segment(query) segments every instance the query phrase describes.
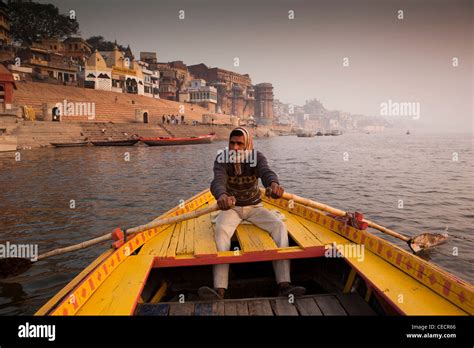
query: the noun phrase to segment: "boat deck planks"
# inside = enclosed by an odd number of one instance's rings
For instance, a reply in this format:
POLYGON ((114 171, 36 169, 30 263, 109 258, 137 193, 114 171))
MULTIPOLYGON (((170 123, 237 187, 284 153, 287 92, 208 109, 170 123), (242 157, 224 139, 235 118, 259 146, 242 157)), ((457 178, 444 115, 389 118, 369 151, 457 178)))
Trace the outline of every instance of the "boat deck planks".
POLYGON ((318 306, 312 297, 308 297, 304 298, 296 298, 295 301, 296 307, 298 311, 301 316, 322 316, 323 314, 318 306))
POLYGON ((229 316, 248 316, 249 313, 248 310, 247 302, 243 301, 221 301, 219 302, 224 303, 224 315, 229 316))
POLYGON ((172 234, 174 230, 175 226, 173 225, 160 232, 146 243, 143 246, 140 251, 140 254, 156 255, 156 256, 160 255, 162 251, 166 253, 169 243, 169 239, 172 234), (166 250, 164 247, 166 244, 166 250), (168 243, 165 242, 168 241, 168 243))
POLYGON ((116 269, 110 275, 97 289, 95 293, 78 311, 77 315, 129 315, 133 313, 149 272, 152 266, 153 260, 152 256, 147 255, 145 256, 130 256, 116 269))
POLYGON ((316 223, 303 218, 299 216, 293 215, 298 222, 311 234, 317 239, 321 241, 323 245, 326 244, 330 244, 334 242, 340 244, 351 243, 348 240, 327 228, 316 223))
POLYGON ((240 224, 237 228, 237 237, 243 252, 256 252, 264 250, 275 250, 279 248, 275 243, 271 237, 269 233, 259 228, 254 225, 246 224, 240 224))
POLYGON ((327 316, 335 315, 342 316, 346 316, 347 314, 342 305, 339 301, 336 296, 320 296, 315 299, 316 302, 324 315, 327 316))
POLYGON ((142 304, 140 310, 140 315, 147 316, 168 316, 169 312, 170 306, 169 304, 142 304))
POLYGON ((215 301, 217 302, 201 303, 196 303, 195 306, 195 310, 194 315, 199 316, 223 316, 225 312, 224 302, 222 301, 215 301))
POLYGON ((174 258, 176 255, 176 251, 182 228, 184 222, 179 222, 181 223, 177 223, 174 227, 173 233, 172 233, 170 238, 169 243, 166 254, 167 259, 168 258, 174 258))
POLYGON ((249 301, 248 303, 249 315, 252 316, 272 316, 273 312, 271 306, 270 301, 266 299, 257 299, 259 300, 249 301))
POLYGON ((306 316, 339 315, 345 316, 350 315, 374 315, 373 311, 365 301, 356 294, 318 294, 316 295, 308 295, 295 298, 295 303, 290 303, 288 299, 284 297, 261 298, 231 299, 212 301, 198 301, 181 303, 175 302, 171 302, 155 304, 140 304, 136 311, 137 315, 154 315, 158 316, 165 315, 177 315, 214 316, 218 315, 233 316, 244 315, 263 316, 306 316), (356 306, 353 304, 357 302, 356 306))
POLYGON ((286 216, 286 220, 285 223, 287 227, 289 235, 291 236, 300 247, 305 248, 322 245, 324 244, 317 238, 306 228, 297 220, 297 216, 289 213, 283 209, 269 204, 264 202, 264 206, 268 209, 278 211, 286 216))
POLYGON ((197 316, 208 316, 213 315, 213 307, 214 303, 196 303, 195 306, 194 311, 194 315, 197 316))
POLYGON ((176 255, 194 254, 194 239, 195 225, 196 219, 190 219, 192 220, 183 221, 179 239, 176 251, 176 255))
POLYGON ((195 219, 194 251, 194 256, 213 255, 217 254, 217 249, 214 237, 214 231, 210 215, 201 216, 195 219))
POLYGON ((173 303, 169 303, 170 307, 169 314, 171 316, 190 316, 194 314, 195 312, 195 304, 191 302, 186 302, 182 303, 177 302, 173 303))
POLYGON ((279 299, 271 300, 270 302, 275 315, 280 316, 286 315, 287 316, 297 316, 299 315, 297 310, 294 304, 290 303, 289 299, 287 298, 277 298, 279 299))
POLYGON ((358 294, 352 293, 343 296, 338 293, 337 297, 339 301, 343 306, 346 311, 350 316, 357 315, 371 316, 376 314, 358 294))

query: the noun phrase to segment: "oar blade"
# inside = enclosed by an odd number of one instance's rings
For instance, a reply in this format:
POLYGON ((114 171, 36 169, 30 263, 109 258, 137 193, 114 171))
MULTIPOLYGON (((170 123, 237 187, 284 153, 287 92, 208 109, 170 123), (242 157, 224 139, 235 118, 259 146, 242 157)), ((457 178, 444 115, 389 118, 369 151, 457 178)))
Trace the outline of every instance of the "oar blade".
POLYGON ((415 253, 421 250, 433 247, 442 244, 446 242, 448 238, 448 234, 441 234, 425 233, 414 237, 408 243, 410 247, 415 253))
POLYGON ((29 259, 13 257, 9 258, 0 258, 0 279, 11 277, 18 275, 26 271, 31 267, 32 263, 29 259))

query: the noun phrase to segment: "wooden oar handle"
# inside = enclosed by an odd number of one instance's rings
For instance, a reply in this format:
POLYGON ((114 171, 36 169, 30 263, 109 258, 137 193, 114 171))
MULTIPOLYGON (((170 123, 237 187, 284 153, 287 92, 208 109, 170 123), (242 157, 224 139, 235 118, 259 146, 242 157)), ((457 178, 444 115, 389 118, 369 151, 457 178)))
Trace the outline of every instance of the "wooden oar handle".
POLYGON ((282 198, 289 200, 291 200, 302 205, 304 205, 324 211, 330 213, 334 215, 343 217, 347 215, 348 214, 344 211, 331 207, 327 205, 298 196, 294 194, 284 192, 282 198))
POLYGON ((189 213, 162 219, 156 219, 149 223, 132 228, 127 229, 127 234, 141 232, 148 229, 158 227, 163 225, 172 224, 194 218, 216 211, 220 209, 216 203, 205 208, 196 210, 189 213))
POLYGON ((363 219, 365 220, 362 221, 367 222, 368 226, 378 230, 382 232, 392 236, 396 238, 398 238, 408 243, 412 240, 411 239, 394 231, 377 224, 374 222, 367 220, 363 219))
MULTIPOLYGON (((348 215, 346 212, 315 201, 310 200, 296 195, 285 192, 282 197, 283 199, 291 200, 302 205, 308 206, 323 211, 327 212, 334 215, 343 217, 348 215)), ((365 219, 361 221, 368 223, 367 224, 371 227, 380 231, 387 234, 400 239, 406 242, 410 242, 410 238, 409 238, 394 231, 379 225, 371 221, 365 219)))
POLYGON ((62 248, 55 249, 45 253, 39 255, 37 259, 38 260, 53 256, 62 254, 73 251, 79 250, 102 242, 105 241, 112 239, 112 237, 113 233, 108 233, 104 235, 87 241, 86 241, 70 246, 62 248))
MULTIPOLYGON (((156 219, 149 223, 128 229, 127 230, 127 234, 141 232, 148 229, 168 224, 172 224, 186 220, 194 218, 219 210, 217 203, 203 209, 199 209, 188 213, 172 217, 161 219, 156 219)), ((38 256, 38 260, 46 258, 52 256, 60 255, 65 253, 82 249, 114 238, 114 233, 107 233, 105 235, 67 247, 55 249, 51 251, 42 254, 38 256)))

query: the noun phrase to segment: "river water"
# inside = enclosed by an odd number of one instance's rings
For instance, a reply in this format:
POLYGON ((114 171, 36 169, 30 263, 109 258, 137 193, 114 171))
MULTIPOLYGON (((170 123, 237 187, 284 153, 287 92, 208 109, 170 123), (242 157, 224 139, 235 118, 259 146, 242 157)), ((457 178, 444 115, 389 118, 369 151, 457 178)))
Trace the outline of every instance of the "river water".
MULTIPOLYGON (((299 138, 292 136, 256 139, 255 146, 266 155, 273 170, 279 175, 281 183, 287 191, 348 211, 361 210, 368 219, 409 236, 425 232, 442 233, 447 230, 450 236, 448 243, 431 250, 424 257, 464 279, 474 283, 474 199, 473 134, 394 134, 346 134, 336 137, 299 138)), ((129 227, 145 223, 209 186, 212 176, 212 163, 218 150, 227 145, 222 141, 207 145, 168 147, 100 147, 23 150, 19 162, 11 155, 1 155, 0 160, 0 243, 39 244, 39 253, 72 244, 109 232, 116 226, 129 227)), ((41 261, 24 274, 0 282, 0 315, 32 314, 102 252, 106 245, 98 246, 41 261)), ((385 238, 405 248, 405 243, 389 237, 385 238)))

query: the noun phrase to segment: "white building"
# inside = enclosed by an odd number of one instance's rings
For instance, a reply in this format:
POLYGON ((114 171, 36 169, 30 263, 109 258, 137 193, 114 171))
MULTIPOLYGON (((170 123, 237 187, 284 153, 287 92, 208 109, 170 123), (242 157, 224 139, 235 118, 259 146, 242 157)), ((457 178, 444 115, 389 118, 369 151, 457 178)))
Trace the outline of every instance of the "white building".
POLYGON ((149 69, 149 64, 143 61, 139 61, 138 63, 141 67, 142 73, 143 73, 144 95, 150 97, 159 99, 159 82, 160 76, 159 71, 154 71, 149 69))
POLYGON ((84 82, 86 88, 91 88, 101 90, 112 91, 112 68, 107 67, 106 63, 104 59, 100 53, 96 50, 87 60, 84 72, 84 82))
POLYGON ((97 50, 90 56, 86 63, 84 74, 84 84, 86 88, 90 88, 117 92, 122 93, 127 93, 144 95, 144 86, 142 69, 136 61, 127 57, 115 47, 113 51, 98 52, 97 50))
POLYGON ((189 95, 189 100, 191 103, 195 103, 199 105, 207 108, 216 113, 217 107, 217 88, 210 86, 206 86, 206 81, 202 79, 195 79, 191 81, 191 84, 188 89, 189 95))

